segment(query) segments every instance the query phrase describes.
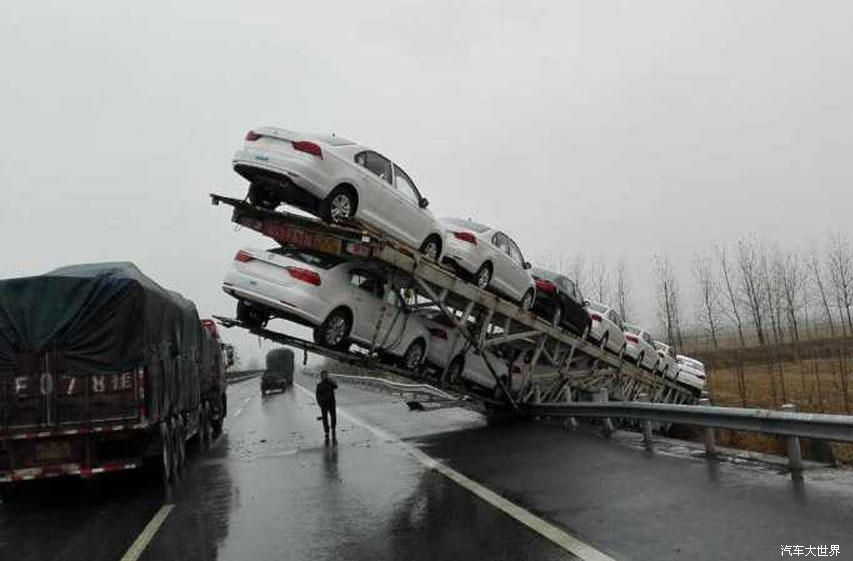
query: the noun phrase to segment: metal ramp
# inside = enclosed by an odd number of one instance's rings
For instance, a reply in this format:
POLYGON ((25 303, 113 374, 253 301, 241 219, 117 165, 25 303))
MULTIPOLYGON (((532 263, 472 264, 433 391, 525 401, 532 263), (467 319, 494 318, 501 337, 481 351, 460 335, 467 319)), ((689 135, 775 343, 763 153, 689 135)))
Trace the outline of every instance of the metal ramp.
MULTIPOLYGON (((697 391, 672 379, 646 370, 580 336, 559 328, 511 302, 479 288, 456 275, 454 271, 426 259, 414 250, 355 223, 331 224, 300 215, 257 208, 243 200, 210 194, 213 205, 225 204, 233 208, 231 220, 238 225, 252 229, 282 245, 326 253, 353 260, 368 260, 383 267, 398 286, 415 294, 419 307, 437 307, 458 328, 452 355, 464 347, 479 350, 494 348, 514 357, 511 362, 522 370, 522 383, 511 391, 505 382, 508 376, 498 371, 485 354, 479 354, 501 390, 492 396, 463 387, 453 387, 454 391, 466 394, 488 403, 520 409, 526 404, 589 400, 606 388, 611 400, 632 401, 642 394, 647 394, 654 403, 695 403, 699 396, 697 391)), ((424 380, 423 374, 375 363, 371 354, 345 353, 263 328, 246 326, 233 319, 218 318, 226 326, 242 326, 263 337, 346 362, 372 363, 378 367, 415 380, 424 380)), ((451 387, 446 370, 438 375, 442 387, 451 387)))

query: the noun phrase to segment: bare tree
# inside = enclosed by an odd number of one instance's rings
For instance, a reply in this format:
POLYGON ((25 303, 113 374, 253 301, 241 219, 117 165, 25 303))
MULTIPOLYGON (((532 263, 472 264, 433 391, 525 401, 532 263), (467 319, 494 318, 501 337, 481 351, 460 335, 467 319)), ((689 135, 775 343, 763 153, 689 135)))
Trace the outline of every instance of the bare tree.
POLYGON ((628 316, 629 306, 628 301, 630 290, 629 290, 627 270, 624 260, 621 257, 617 263, 617 267, 615 272, 614 287, 615 291, 616 303, 620 316, 625 320, 628 316))
POLYGON ((729 306, 727 313, 735 323, 740 341, 741 347, 745 347, 745 341, 743 329, 743 324, 739 308, 733 281, 733 271, 730 270, 725 246, 721 247, 717 246, 716 251, 719 261, 729 306))
POLYGON ((783 298, 784 314, 791 340, 797 345, 800 339, 799 315, 801 310, 805 307, 805 286, 806 276, 800 261, 799 255, 794 252, 789 251, 776 254, 774 262, 774 273, 783 298))
POLYGON ((568 267, 568 275, 576 284, 583 294, 587 294, 589 288, 588 283, 585 263, 582 255, 577 254, 568 267))
POLYGON ((679 292, 676 279, 668 257, 664 255, 654 255, 653 262, 657 288, 657 311, 662 330, 666 334, 667 342, 677 348, 681 348, 683 344, 680 326, 679 309, 679 292))
POLYGON ((761 263, 757 248, 758 244, 753 238, 742 238, 737 245, 737 263, 740 276, 740 285, 739 290, 750 311, 760 346, 765 345, 765 328, 764 323, 765 295, 761 263))
POLYGON ((767 252, 760 248, 759 254, 762 288, 766 310, 765 317, 769 317, 771 331, 774 341, 777 345, 784 341, 783 323, 784 297, 778 272, 774 266, 780 252, 777 246, 768 257, 767 252))
POLYGON ((835 337, 835 326, 829 302, 827 290, 824 282, 822 269, 817 251, 813 250, 810 254, 809 262, 813 278, 815 282, 815 286, 818 290, 818 294, 823 312, 830 329, 831 336, 835 337))
POLYGON ((709 257, 705 255, 698 255, 694 257, 693 272, 699 288, 699 316, 702 326, 710 335, 714 348, 719 348, 717 335, 720 309, 718 290, 718 283, 709 257))
POLYGON ((598 259, 591 264, 589 268, 589 272, 590 286, 588 287, 595 299, 600 302, 607 304, 609 299, 609 293, 608 289, 609 281, 609 276, 606 266, 602 260, 598 259))
POLYGON ((851 316, 851 306, 853 306, 853 259, 851 259, 851 251, 849 243, 840 233, 831 234, 827 252, 827 262, 829 273, 842 327, 844 332, 846 319, 846 328, 853 331, 853 316, 851 316))

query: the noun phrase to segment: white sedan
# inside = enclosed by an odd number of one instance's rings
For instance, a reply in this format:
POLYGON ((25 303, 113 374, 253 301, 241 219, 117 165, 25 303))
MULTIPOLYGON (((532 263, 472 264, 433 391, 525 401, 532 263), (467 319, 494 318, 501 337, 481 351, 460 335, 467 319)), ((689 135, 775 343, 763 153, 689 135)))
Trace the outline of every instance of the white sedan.
POLYGON ((705 368, 704 364, 702 362, 687 356, 678 354, 676 358, 680 369, 693 375, 703 379, 706 377, 705 368))
POLYGON ((648 332, 642 328, 628 323, 624 323, 624 332, 626 343, 625 354, 638 365, 652 371, 656 370, 659 359, 659 357, 652 338, 648 332))
POLYGON ((654 341, 654 345, 660 358, 657 369, 660 373, 673 379, 677 378, 678 368, 678 364, 676 360, 676 356, 674 350, 671 346, 660 341, 654 341))
POLYGON ((535 281, 530 272, 531 264, 525 261, 521 251, 515 242, 504 233, 490 227, 469 220, 443 217, 442 221, 447 231, 444 261, 471 278, 480 288, 491 290, 520 303, 521 307, 526 310, 531 308, 535 297, 535 281))
POLYGON ((430 335, 421 317, 411 312, 398 291, 387 283, 381 271, 364 263, 343 261, 335 257, 289 248, 279 248, 267 251, 246 248, 238 251, 222 285, 224 292, 238 299, 237 318, 250 325, 264 325, 272 315, 314 328, 314 336, 317 343, 330 348, 346 349, 351 342, 400 358, 402 366, 409 369, 417 369, 427 354, 430 335))
POLYGON ((589 337, 603 348, 607 349, 617 354, 621 353, 626 344, 622 319, 618 312, 606 305, 598 302, 590 301, 587 310, 590 316, 591 322, 589 337))
POLYGON ((250 181, 249 201, 258 206, 274 210, 280 203, 287 203, 331 222, 352 219, 356 219, 413 248, 417 248, 431 259, 437 261, 443 250, 443 227, 428 209, 428 201, 401 167, 375 151, 340 137, 295 132, 273 127, 261 127, 248 131, 243 145, 233 157, 232 163, 235 171, 250 181))
MULTIPOLYGON (((426 362, 431 366, 440 371, 448 370, 448 380, 452 383, 469 385, 495 393, 497 389, 497 384, 493 375, 485 363, 481 355, 469 347, 467 352, 463 352, 466 346, 464 337, 448 318, 438 310, 428 310, 422 313, 431 336, 426 362)), ((489 349, 484 349, 484 353, 492 366, 505 384, 510 383, 509 390, 515 392, 521 387, 522 375, 519 366, 509 364, 507 360, 489 349)))

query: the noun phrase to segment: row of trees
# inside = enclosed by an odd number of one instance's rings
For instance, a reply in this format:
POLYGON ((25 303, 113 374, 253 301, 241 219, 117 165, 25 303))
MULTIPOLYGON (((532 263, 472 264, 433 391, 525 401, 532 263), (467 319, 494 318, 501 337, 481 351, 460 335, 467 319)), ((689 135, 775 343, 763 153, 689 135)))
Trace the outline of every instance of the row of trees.
MULTIPOLYGON (((853 334, 853 251, 847 237, 833 232, 822 246, 814 246, 807 250, 787 249, 749 236, 729 245, 715 245, 695 255, 691 264, 690 299, 696 303, 683 310, 681 286, 676 270, 667 255, 659 254, 652 257, 656 312, 661 337, 680 349, 684 345, 685 333, 700 334, 715 348, 733 333, 741 346, 789 342, 797 343, 806 333, 825 328, 831 336, 853 334)), ((586 261, 580 255, 569 263, 544 259, 546 267, 562 271, 577 282, 587 298, 611 304, 626 319, 632 315, 630 282, 625 261, 620 259, 613 268, 600 260, 586 261)))
POLYGON ((826 326, 831 336, 853 334, 853 255, 849 241, 839 233, 830 234, 824 247, 815 246, 806 251, 783 249, 778 244, 768 245, 753 237, 742 238, 733 247, 717 246, 695 257, 693 263, 693 277, 697 287, 697 322, 715 347, 719 346, 721 332, 734 329, 741 346, 746 346, 752 336, 759 346, 787 342, 798 343, 805 333, 826 326))

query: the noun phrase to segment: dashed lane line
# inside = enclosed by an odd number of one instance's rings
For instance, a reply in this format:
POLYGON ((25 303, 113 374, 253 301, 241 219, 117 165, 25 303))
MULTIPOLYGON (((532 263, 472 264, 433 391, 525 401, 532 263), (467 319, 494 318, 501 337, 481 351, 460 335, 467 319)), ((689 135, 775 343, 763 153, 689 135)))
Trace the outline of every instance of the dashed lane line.
POLYGON ((155 536, 157 532, 173 509, 175 505, 171 504, 164 504, 154 515, 125 553, 119 561, 137 561, 143 552, 155 536))
MULTIPOLYGON (((382 440, 396 444, 427 468, 438 472, 479 497, 483 500, 577 557, 584 561, 615 561, 614 559, 590 545, 566 532, 455 470, 444 463, 428 455, 411 444, 404 441, 379 428, 369 424, 338 407, 338 415, 369 431, 382 440)), ((314 400, 314 394, 301 385, 294 382, 294 386, 314 400)))

